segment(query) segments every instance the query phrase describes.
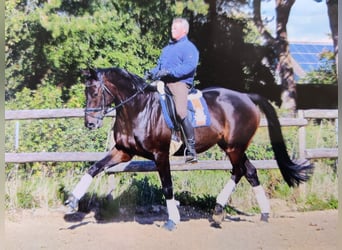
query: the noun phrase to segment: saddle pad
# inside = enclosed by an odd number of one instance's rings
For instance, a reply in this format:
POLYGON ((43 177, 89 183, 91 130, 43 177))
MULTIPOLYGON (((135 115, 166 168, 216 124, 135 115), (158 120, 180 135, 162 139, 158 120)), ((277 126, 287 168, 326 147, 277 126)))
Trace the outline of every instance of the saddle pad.
MULTIPOLYGON (((205 99, 204 99, 201 91, 197 89, 188 95, 188 101, 187 105, 188 111, 188 116, 191 123, 194 128, 199 127, 206 126, 210 126, 211 122, 209 111, 205 99)), ((173 121, 170 116, 169 109, 166 103, 166 95, 163 89, 163 85, 158 88, 160 95, 160 102, 164 118, 167 124, 170 129, 174 129, 175 127, 173 121)))
POLYGON ((200 90, 195 90, 197 91, 188 95, 188 115, 191 122, 194 128, 195 127, 210 126, 211 122, 210 116, 207 104, 200 90))
POLYGON ((166 102, 166 98, 165 94, 160 94, 160 102, 162 110, 163 115, 166 123, 167 123, 167 125, 170 129, 174 129, 175 128, 172 120, 169 114, 169 113, 166 102))

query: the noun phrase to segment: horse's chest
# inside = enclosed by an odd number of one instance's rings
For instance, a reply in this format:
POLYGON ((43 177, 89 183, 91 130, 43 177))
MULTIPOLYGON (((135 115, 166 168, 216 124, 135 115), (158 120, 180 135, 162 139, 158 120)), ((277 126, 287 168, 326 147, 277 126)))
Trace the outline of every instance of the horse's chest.
POLYGON ((137 144, 138 145, 142 143, 142 138, 145 137, 146 133, 146 128, 141 122, 139 125, 126 122, 128 123, 124 124, 121 124, 114 127, 114 131, 116 144, 118 144, 126 148, 135 148, 137 144))

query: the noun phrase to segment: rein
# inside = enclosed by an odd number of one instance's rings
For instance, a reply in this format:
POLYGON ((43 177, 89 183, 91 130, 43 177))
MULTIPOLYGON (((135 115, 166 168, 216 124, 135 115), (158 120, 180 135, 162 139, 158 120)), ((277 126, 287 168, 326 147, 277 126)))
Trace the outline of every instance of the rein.
MULTIPOLYGON (((106 99, 105 92, 107 92, 112 98, 116 98, 114 96, 108 88, 104 83, 103 79, 103 75, 101 75, 100 82, 100 86, 102 89, 102 98, 101 107, 93 108, 86 108, 85 111, 86 114, 94 118, 102 120, 106 114, 107 114, 121 107, 133 99, 139 94, 144 92, 144 91, 148 85, 148 84, 145 83, 143 87, 141 88, 138 87, 138 91, 131 96, 126 99, 115 106, 107 109, 105 105, 106 105, 106 99), (93 116, 88 113, 93 112, 100 112, 103 111, 102 115, 100 116, 93 116)), ((94 86, 92 85, 86 85, 86 88, 94 86)))

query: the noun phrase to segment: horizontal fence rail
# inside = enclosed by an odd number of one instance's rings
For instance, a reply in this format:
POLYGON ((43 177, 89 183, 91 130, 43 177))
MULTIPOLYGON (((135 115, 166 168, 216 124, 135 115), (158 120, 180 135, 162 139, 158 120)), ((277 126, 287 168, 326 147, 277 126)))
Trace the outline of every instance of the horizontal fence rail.
MULTIPOLYGON (((21 120, 42 119, 46 119, 67 118, 79 118, 84 117, 84 109, 76 108, 72 109, 47 109, 25 110, 5 110, 5 120, 21 120)), ((105 115, 114 117, 115 115, 115 110, 105 115)))
MULTIPOLYGON (((38 162, 91 162, 101 160, 107 153, 85 152, 66 152, 62 153, 52 152, 45 152, 43 153, 7 153, 5 157, 7 162, 17 163, 38 162)), ((177 160, 171 160, 171 170, 176 171, 203 170, 229 170, 233 168, 230 162, 226 160, 219 160, 215 161, 209 160, 201 160, 195 164, 185 164, 183 157, 173 157, 177 160)), ((112 168, 111 168, 106 171, 110 173, 119 172, 145 172, 156 171, 156 167, 153 161, 145 160, 136 160, 123 163, 121 163, 112 168)), ((256 161, 250 160, 258 169, 268 169, 277 168, 277 164, 275 160, 260 160, 256 161)))
MULTIPOLYGON (((45 119, 68 118, 80 118, 84 117, 84 109, 42 109, 40 110, 11 110, 5 111, 5 120, 20 120, 41 119, 45 119)), ((280 122, 282 126, 303 126, 307 125, 307 120, 303 118, 304 119, 298 118, 279 118, 280 122)), ((260 123, 260 127, 264 127, 267 126, 267 119, 261 119, 260 123)), ((115 117, 115 110, 105 115, 108 117, 115 117)))
MULTIPOLYGON (((338 158, 338 148, 305 149, 305 128, 308 124, 308 119, 338 119, 338 110, 298 110, 298 118, 279 118, 281 126, 295 126, 299 127, 299 144, 300 158, 312 159, 325 158, 338 158)), ((101 159, 107 154, 102 152, 36 152, 34 153, 5 153, 5 163, 47 162, 93 162, 101 159)), ((5 110, 5 121, 16 120, 45 119, 72 118, 79 118, 84 117, 84 109, 44 109, 40 110, 5 110)), ((196 164, 184 164, 184 159, 171 160, 171 170, 177 171, 178 170, 230 170, 232 167, 229 161, 200 161, 196 164)), ((155 171, 156 167, 152 161, 144 160, 140 161, 131 161, 127 163, 121 163, 109 172, 138 172, 155 171)), ((259 160, 257 161, 252 161, 256 168, 265 169, 277 168, 276 160, 259 160)), ((267 120, 262 117, 259 127, 267 127, 267 120)), ((105 115, 109 117, 115 117, 115 110, 105 115)))

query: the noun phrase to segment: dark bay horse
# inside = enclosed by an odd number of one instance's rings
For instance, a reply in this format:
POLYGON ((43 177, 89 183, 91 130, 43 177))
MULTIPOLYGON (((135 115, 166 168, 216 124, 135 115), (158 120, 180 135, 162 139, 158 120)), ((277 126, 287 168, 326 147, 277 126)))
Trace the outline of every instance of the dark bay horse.
MULTIPOLYGON (((169 218, 163 227, 171 231, 180 220, 177 203, 174 199, 173 187, 170 169, 169 152, 172 132, 167 125, 163 116, 159 100, 159 93, 141 78, 120 68, 110 68, 104 69, 88 70, 84 72, 86 78, 85 89, 86 98, 85 121, 85 126, 90 129, 96 129, 102 127, 102 120, 108 109, 116 108, 116 116, 113 129, 114 133, 115 145, 105 157, 92 165, 71 193, 65 204, 76 211, 79 201, 86 192, 93 178, 106 168, 114 166, 122 162, 130 161, 135 155, 144 157, 155 162, 160 177, 162 189, 166 202, 169 218)), ((275 157, 283 177, 289 186, 295 186, 309 179, 314 168, 310 163, 297 164, 291 161, 288 155, 277 116, 275 110, 267 100, 257 94, 246 94, 222 88, 209 88, 201 90, 208 106, 211 118, 211 126, 195 128, 196 151, 200 154, 216 144, 227 154, 233 167, 231 178, 218 196, 213 218, 219 224, 223 217, 223 208, 226 204, 237 183, 244 176, 252 186, 258 203, 261 209, 261 219, 267 221, 268 215, 270 209, 268 200, 258 178, 256 169, 248 159, 245 152, 259 125, 260 117, 259 107, 267 117, 270 138, 275 157)))

